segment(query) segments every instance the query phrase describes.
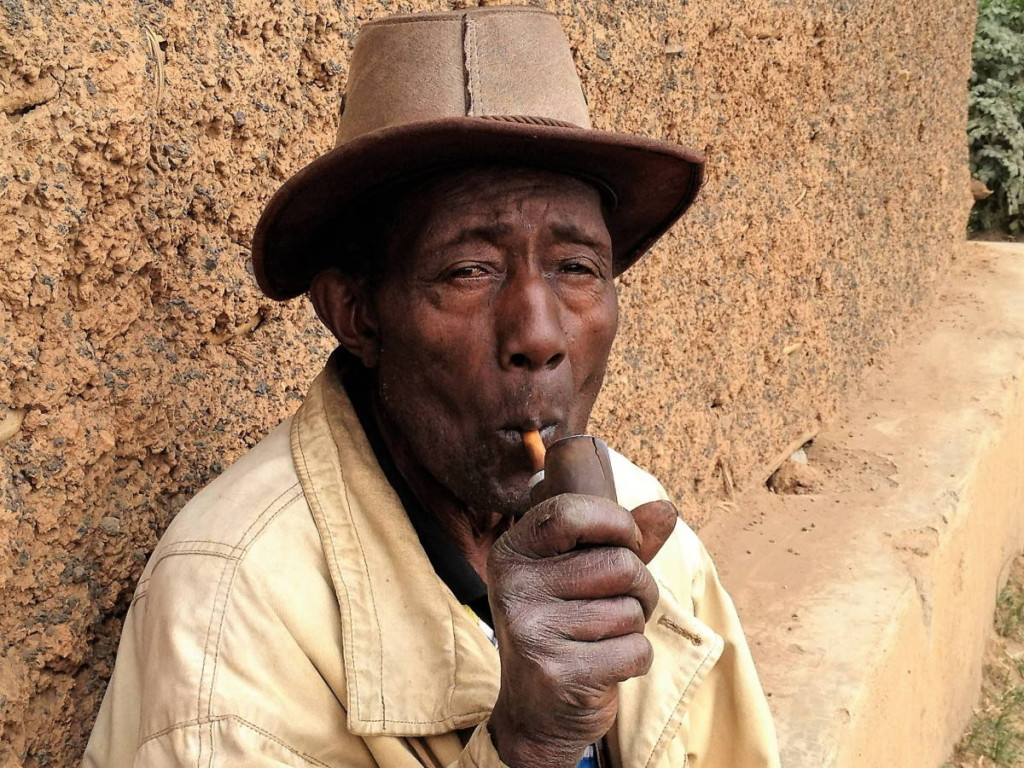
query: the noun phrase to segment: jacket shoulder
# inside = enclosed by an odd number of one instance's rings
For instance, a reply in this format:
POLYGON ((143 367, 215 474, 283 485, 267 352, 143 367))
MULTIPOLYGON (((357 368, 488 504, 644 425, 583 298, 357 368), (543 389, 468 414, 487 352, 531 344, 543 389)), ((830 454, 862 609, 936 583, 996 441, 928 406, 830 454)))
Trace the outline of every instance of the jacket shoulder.
POLYGON ((184 543, 204 544, 212 546, 243 547, 260 533, 260 520, 265 519, 268 513, 286 506, 303 494, 292 456, 289 419, 282 423, 257 445, 235 462, 191 499, 174 518, 158 545, 155 557, 163 550, 184 543))
POLYGON ((619 504, 627 509, 631 509, 648 502, 658 500, 668 500, 668 496, 662 485, 654 476, 637 466, 621 454, 613 450, 609 449, 612 470, 619 504))
MULTIPOLYGON (((646 503, 657 500, 671 500, 660 481, 651 474, 637 466, 617 452, 610 450, 610 456, 619 504, 629 510, 646 503)), ((677 522, 675 531, 654 561, 655 566, 664 568, 667 564, 672 571, 682 569, 684 573, 673 574, 675 579, 689 579, 705 565, 706 552, 696 533, 680 518, 677 522)))

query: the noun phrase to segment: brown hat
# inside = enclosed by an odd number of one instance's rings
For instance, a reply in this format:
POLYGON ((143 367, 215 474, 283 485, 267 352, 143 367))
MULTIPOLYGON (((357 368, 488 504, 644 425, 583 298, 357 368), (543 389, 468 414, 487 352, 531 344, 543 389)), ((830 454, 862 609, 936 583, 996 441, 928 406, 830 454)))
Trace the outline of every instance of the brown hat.
POLYGON ((667 142, 593 129, 570 49, 556 17, 537 8, 504 6, 468 9, 451 12, 394 16, 363 26, 354 50, 335 148, 303 168, 283 185, 265 209, 255 231, 252 256, 257 283, 270 298, 284 300, 306 292, 314 275, 328 266, 344 266, 339 248, 339 221, 368 194, 406 178, 468 165, 501 164, 536 167, 571 174, 593 182, 613 198, 608 218, 617 275, 633 264, 681 215, 692 202, 703 180, 703 155, 667 142))

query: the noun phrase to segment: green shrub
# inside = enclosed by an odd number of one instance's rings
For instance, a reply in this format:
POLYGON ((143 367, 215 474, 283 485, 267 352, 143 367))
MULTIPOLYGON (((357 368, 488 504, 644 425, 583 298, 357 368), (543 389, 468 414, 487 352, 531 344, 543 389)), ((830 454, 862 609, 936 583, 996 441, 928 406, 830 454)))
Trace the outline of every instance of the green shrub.
POLYGON ((973 51, 974 68, 970 83, 968 133, 971 151, 972 175, 984 183, 994 194, 977 203, 972 215, 973 228, 1002 230, 1017 234, 1024 232, 1024 0, 980 0, 977 29, 973 51))

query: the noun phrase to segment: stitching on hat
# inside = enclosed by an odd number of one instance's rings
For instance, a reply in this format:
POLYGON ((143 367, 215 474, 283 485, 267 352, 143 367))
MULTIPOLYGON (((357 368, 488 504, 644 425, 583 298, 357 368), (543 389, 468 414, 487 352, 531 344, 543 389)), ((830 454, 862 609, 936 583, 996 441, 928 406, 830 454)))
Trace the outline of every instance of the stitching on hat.
POLYGON ((471 87, 471 78, 470 63, 468 47, 469 23, 468 16, 464 13, 461 18, 462 48, 462 58, 464 85, 464 110, 466 116, 472 116, 473 103, 471 87))
POLYGON ((470 45, 473 63, 474 114, 485 114, 488 110, 483 99, 483 89, 481 86, 481 72, 479 63, 476 22, 467 16, 470 26, 470 45))
MULTIPOLYGON (((387 17, 366 23, 363 28, 427 22, 450 22, 460 20, 456 12, 442 12, 437 14, 421 13, 401 14, 396 17, 387 17)), ((485 8, 474 7, 468 10, 476 17, 498 14, 538 14, 556 17, 558 16, 544 9, 525 6, 501 6, 503 7, 485 8)), ((465 18, 468 14, 464 11, 461 18, 465 18)))
POLYGON ((469 14, 464 14, 463 19, 463 56, 466 74, 466 116, 477 116, 485 110, 481 97, 478 56, 476 39, 477 37, 476 26, 469 14))
POLYGON ((395 19, 387 18, 371 22, 363 25, 362 29, 416 23, 416 24, 429 23, 456 23, 461 20, 455 16, 419 17, 414 14, 407 18, 397 18, 395 19))
POLYGON ((479 119, 542 126, 564 128, 571 128, 579 130, 586 130, 576 124, 551 118, 528 115, 475 115, 479 119))

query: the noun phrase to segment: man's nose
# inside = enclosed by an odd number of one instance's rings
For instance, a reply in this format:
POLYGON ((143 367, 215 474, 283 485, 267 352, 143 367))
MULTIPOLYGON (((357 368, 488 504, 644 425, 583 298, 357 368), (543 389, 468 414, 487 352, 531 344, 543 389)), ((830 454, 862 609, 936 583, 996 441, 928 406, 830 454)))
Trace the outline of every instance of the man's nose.
POLYGON ((498 322, 499 356, 502 367, 506 369, 520 368, 537 371, 556 368, 566 357, 568 341, 562 325, 562 308, 558 296, 542 276, 533 275, 528 278, 515 280, 507 284, 499 301, 498 322))

